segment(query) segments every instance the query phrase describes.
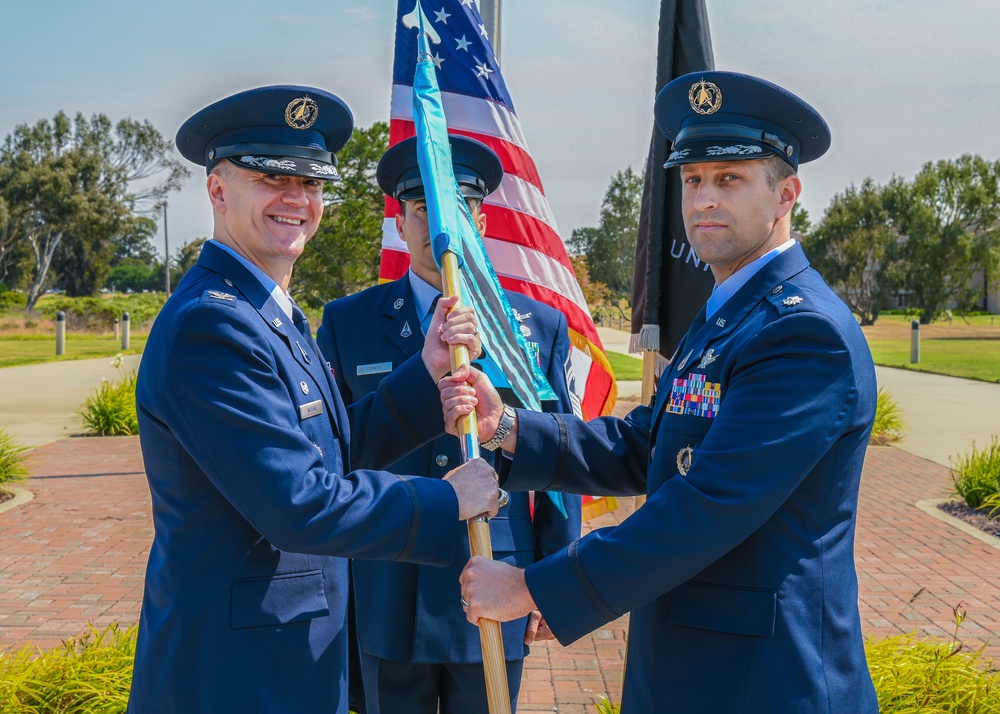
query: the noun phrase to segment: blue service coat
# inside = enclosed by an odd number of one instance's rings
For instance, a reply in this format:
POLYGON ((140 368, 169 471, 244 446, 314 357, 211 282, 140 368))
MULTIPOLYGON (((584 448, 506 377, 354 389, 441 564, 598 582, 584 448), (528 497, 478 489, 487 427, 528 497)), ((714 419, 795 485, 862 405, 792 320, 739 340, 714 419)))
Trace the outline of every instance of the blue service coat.
POLYGON ((626 714, 672 711, 690 713, 875 714, 877 703, 863 649, 854 554, 856 507, 864 454, 875 412, 876 384, 870 352, 854 317, 811 268, 798 244, 763 266, 709 321, 694 324, 661 379, 653 408, 638 407, 623 420, 603 418, 586 423, 559 415, 520 413, 517 450, 505 483, 510 488, 546 488, 620 494, 648 493, 648 501, 620 526, 598 530, 553 557, 526 568, 528 588, 557 638, 567 644, 626 612, 632 612, 622 710, 626 714))
MULTIPOLYGON (((471 663, 483 661, 478 630, 467 621, 460 606, 459 576, 470 555, 466 524, 460 522, 454 529, 459 544, 452 561, 445 569, 409 563, 361 562, 354 563, 358 598, 358 628, 362 651, 380 658, 406 662, 439 663, 471 663)), ((327 304, 317 336, 320 348, 333 367, 337 383, 346 399, 358 399, 380 387, 384 380, 422 348, 423 340, 408 275, 327 304)), ((568 518, 543 493, 537 496, 533 523, 527 493, 511 493, 511 502, 489 523, 494 557, 523 567, 580 537, 580 496, 564 495, 568 518)), ((573 412, 565 377, 565 362, 570 351, 566 318, 557 310, 519 294, 507 292, 508 301, 524 319, 519 323, 531 333, 525 339, 538 344, 540 364, 560 400, 546 404, 546 409, 573 412)), ((419 448, 391 466, 391 470, 440 478, 462 462, 457 438, 446 435, 419 448)), ((512 661, 528 654, 523 641, 526 623, 523 619, 502 625, 505 658, 512 661)))
POLYGON ((236 258, 210 242, 155 321, 138 374, 137 399, 141 446, 151 493, 155 534, 147 569, 129 710, 136 714, 246 712, 348 712, 349 603, 349 557, 399 559, 446 565, 455 554, 458 505, 452 487, 435 479, 412 478, 369 469, 382 467, 443 430, 438 390, 419 358, 409 361, 348 412, 312 339, 301 335, 259 282, 236 258))

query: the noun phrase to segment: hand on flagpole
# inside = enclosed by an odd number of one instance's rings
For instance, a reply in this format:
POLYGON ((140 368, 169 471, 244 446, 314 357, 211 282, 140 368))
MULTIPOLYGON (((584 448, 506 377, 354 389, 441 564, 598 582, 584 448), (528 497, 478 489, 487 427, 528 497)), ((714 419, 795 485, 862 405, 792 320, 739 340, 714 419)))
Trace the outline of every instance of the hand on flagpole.
POLYGON ((460 577, 462 599, 470 604, 465 608, 467 620, 473 624, 477 624, 480 618, 505 622, 529 615, 537 607, 526 585, 524 570, 502 562, 475 556, 466 565, 460 577))
POLYGON ((499 490, 496 473, 490 464, 482 459, 473 459, 450 471, 444 478, 452 485, 459 502, 459 520, 467 520, 485 513, 490 517, 496 516, 499 509, 499 490))
POLYGON ((469 349, 470 359, 476 359, 483 352, 476 315, 473 307, 460 307, 452 309, 459 300, 458 296, 439 298, 428 329, 422 353, 422 358, 426 368, 435 381, 439 380, 451 371, 450 345, 463 344, 469 349))
MULTIPOLYGON (((498 393, 484 373, 467 365, 462 365, 454 373, 439 380, 438 385, 441 395, 446 431, 454 436, 458 434, 458 420, 475 411, 480 442, 487 442, 496 432, 503 414, 504 406, 498 393)), ((516 423, 503 445, 504 450, 514 452, 513 446, 516 441, 516 423)))
POLYGON ((527 646, 539 641, 555 639, 554 635, 549 628, 545 620, 538 610, 533 610, 528 617, 524 641, 527 646))

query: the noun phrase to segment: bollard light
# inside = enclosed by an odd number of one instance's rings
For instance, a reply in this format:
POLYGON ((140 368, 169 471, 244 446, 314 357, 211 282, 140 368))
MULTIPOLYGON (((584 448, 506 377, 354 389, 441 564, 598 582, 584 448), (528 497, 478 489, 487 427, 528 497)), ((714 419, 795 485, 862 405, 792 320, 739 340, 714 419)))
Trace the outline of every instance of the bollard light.
POLYGON ((121 348, 124 352, 129 349, 130 337, 130 317, 128 312, 122 312, 122 327, 121 348))
POLYGON ((64 311, 58 311, 56 318, 56 355, 60 356, 65 354, 65 338, 66 316, 64 311))
POLYGON ((114 340, 117 341, 120 339, 120 323, 118 318, 115 318, 113 322, 114 336, 114 340))
POLYGON ((920 322, 914 319, 911 323, 911 347, 910 364, 918 364, 920 360, 920 322))

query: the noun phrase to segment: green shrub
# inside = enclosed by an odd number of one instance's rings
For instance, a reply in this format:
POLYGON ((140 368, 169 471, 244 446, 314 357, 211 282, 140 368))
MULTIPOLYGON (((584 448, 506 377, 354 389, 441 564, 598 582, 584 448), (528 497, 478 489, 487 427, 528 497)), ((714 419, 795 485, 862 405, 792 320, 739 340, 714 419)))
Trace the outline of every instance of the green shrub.
POLYGON ((138 433, 138 427, 135 398, 137 375, 136 369, 126 373, 122 365, 122 355, 118 354, 112 363, 118 370, 121 377, 118 381, 102 380, 101 384, 86 401, 81 413, 84 425, 91 433, 103 436, 133 435, 138 433))
POLYGON ((951 458, 951 475, 954 485, 953 494, 962 498, 969 507, 976 509, 981 508, 990 497, 1000 493, 1000 441, 994 435, 987 446, 981 451, 977 449, 974 442, 970 454, 951 458))
POLYGON ((914 633, 866 642, 866 654, 869 668, 878 697, 881 714, 907 714, 914 712, 953 714, 1000 714, 1000 673, 993 667, 993 661, 982 657, 984 647, 970 652, 958 639, 958 631, 966 614, 955 607, 956 634, 952 640, 916 640, 914 633))
POLYGON ((596 704, 596 710, 597 714, 620 714, 620 705, 612 703, 605 697, 602 696, 601 701, 596 704))
POLYGON ((6 433, 5 429, 0 428, 0 492, 9 492, 4 485, 17 483, 25 480, 28 472, 24 462, 24 452, 27 448, 17 443, 12 436, 6 433))
POLYGON ((92 626, 88 634, 78 640, 70 639, 61 647, 43 652, 30 646, 17 651, 0 653, 0 706, 5 714, 47 714, 57 712, 69 714, 116 714, 125 711, 131 682, 137 626, 122 630, 116 622, 101 632, 92 626))
POLYGON ((112 327, 114 319, 121 318, 122 312, 128 312, 132 330, 138 330, 140 326, 150 324, 162 307, 166 300, 165 293, 141 293, 129 295, 117 295, 109 298, 85 297, 47 296, 36 304, 35 311, 45 319, 54 320, 59 311, 66 313, 67 331, 96 330, 106 330, 112 327))
POLYGON ((9 291, 4 292, 0 292, 0 311, 4 311, 12 309, 22 309, 26 306, 27 300, 26 294, 9 291))
POLYGON ((879 387, 877 395, 877 406, 875 419, 869 442, 876 445, 884 445, 898 440, 902 438, 905 425, 899 406, 887 391, 879 387))

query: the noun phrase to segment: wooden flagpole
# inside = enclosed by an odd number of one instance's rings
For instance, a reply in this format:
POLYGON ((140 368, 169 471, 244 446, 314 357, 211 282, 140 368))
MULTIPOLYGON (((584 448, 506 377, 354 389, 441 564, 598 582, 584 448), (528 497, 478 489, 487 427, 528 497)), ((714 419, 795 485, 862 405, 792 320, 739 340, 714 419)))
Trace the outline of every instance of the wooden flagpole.
MULTIPOLYGON (((511 710, 501 629, 499 621, 480 619, 479 623, 489 714, 510 714, 511 710)), ((488 520, 484 514, 467 521, 471 555, 492 559, 492 548, 488 520)), ((480 453, 476 416, 474 412, 457 422, 463 463, 479 457, 480 453)), ((446 250, 441 257, 443 296, 461 295, 458 261, 456 254, 450 250, 446 250)), ((462 365, 469 365, 471 361, 466 345, 451 345, 451 366, 453 371, 462 365)))

